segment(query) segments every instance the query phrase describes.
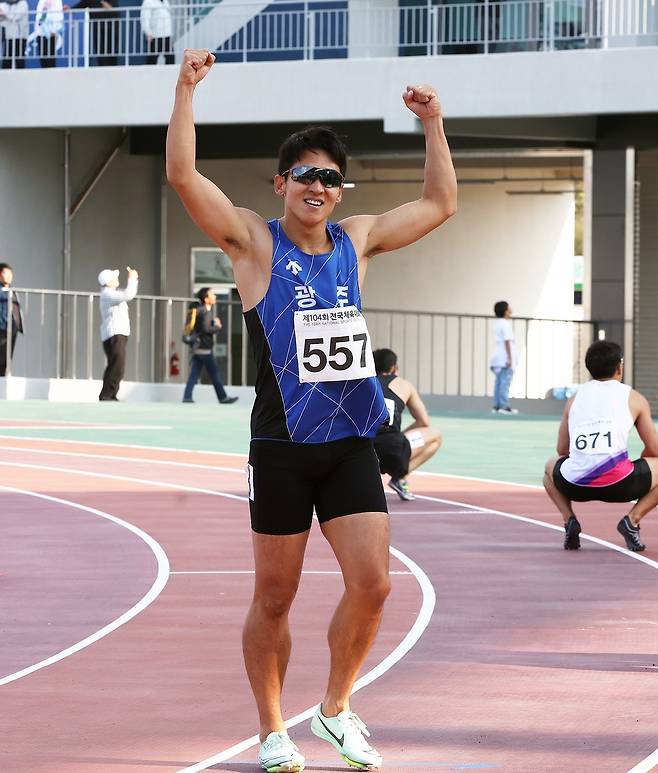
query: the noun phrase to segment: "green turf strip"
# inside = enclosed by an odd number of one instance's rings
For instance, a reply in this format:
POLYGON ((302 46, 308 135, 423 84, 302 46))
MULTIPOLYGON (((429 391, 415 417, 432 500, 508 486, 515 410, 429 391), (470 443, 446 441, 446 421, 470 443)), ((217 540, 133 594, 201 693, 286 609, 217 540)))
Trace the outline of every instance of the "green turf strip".
MULTIPOLYGON (((29 400, 20 402, 0 401, 0 420, 27 419, 38 422, 56 420, 100 424, 140 425, 140 428, 102 429, 5 429, 0 427, 0 435, 89 441, 247 454, 249 439, 249 422, 250 408, 247 404, 219 405, 168 403, 57 403, 45 401, 29 400), (165 426, 171 429, 155 429, 165 426)), ((555 417, 507 416, 450 412, 432 415, 432 423, 438 425, 443 435, 443 446, 437 455, 424 466, 422 470, 541 485, 544 461, 554 453, 559 419, 555 417)), ((633 456, 638 456, 642 446, 633 435, 630 450, 633 456)), ((0 443, 9 444, 9 440, 0 437, 0 443)))

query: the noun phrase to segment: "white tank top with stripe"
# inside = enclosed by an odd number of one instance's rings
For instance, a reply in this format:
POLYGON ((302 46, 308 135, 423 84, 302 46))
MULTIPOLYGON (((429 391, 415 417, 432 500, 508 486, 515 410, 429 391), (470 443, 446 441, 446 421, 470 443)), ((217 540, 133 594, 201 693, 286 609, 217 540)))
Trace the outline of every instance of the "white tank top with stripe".
POLYGON ((634 424, 629 405, 631 387, 613 379, 604 381, 592 380, 580 386, 571 407, 568 420, 570 444, 569 455, 559 470, 566 480, 576 485, 596 487, 612 485, 628 476, 633 470, 633 464, 628 456, 628 435, 634 424))

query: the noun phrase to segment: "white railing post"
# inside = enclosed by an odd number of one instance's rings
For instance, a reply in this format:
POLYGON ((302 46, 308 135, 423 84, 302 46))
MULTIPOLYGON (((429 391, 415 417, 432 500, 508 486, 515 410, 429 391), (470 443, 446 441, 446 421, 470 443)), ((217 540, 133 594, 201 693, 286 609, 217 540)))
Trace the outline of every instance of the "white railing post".
POLYGON ((484 27, 483 31, 484 37, 484 54, 489 54, 489 40, 490 36, 489 17, 489 13, 490 9, 489 0, 484 0, 483 12, 484 14, 484 27))
POLYGON ((93 351, 92 347, 93 335, 93 308, 94 298, 93 294, 89 294, 87 308, 87 324, 86 341, 87 345, 86 360, 86 369, 87 379, 91 380, 93 377, 93 351))
POLYGON ((89 10, 85 9, 84 13, 83 32, 83 66, 87 69, 89 66, 89 59, 90 37, 89 33, 90 21, 89 10))

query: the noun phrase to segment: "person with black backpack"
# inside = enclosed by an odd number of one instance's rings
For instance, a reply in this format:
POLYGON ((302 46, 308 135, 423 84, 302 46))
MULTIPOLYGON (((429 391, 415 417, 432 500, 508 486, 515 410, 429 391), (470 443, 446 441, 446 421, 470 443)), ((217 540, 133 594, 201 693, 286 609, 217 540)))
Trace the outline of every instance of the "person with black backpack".
POLYGON ((237 402, 238 396, 228 396, 224 388, 213 353, 214 336, 221 330, 222 325, 218 317, 213 316, 216 297, 210 287, 203 287, 197 294, 199 304, 191 308, 188 313, 188 317, 183 336, 183 341, 190 346, 192 354, 190 372, 183 396, 183 403, 190 403, 195 402, 192 398, 193 390, 204 368, 212 381, 218 400, 222 405, 237 402))

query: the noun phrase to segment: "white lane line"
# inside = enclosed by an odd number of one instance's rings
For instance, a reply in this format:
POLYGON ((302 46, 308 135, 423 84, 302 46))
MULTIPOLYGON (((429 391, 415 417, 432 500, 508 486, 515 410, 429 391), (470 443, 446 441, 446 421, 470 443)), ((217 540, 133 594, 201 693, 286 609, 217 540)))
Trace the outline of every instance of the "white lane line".
MULTIPOLYGON (((142 430, 146 429, 153 430, 171 430, 174 428, 170 426, 140 425, 126 424, 105 425, 89 424, 77 424, 73 426, 32 425, 26 426, 0 424, 0 429, 5 430, 36 430, 40 431, 47 430, 70 430, 74 431, 87 430, 101 431, 124 430, 142 430)), ((17 438, 17 436, 12 435, 7 437, 17 438)), ((19 439, 24 439, 21 435, 19 439)))
POLYGON ((224 467, 215 465, 199 464, 169 460, 162 460, 150 459, 142 457, 135 457, 107 454, 95 454, 65 451, 59 451, 43 449, 30 449, 19 446, 12 446, 3 444, 0 451, 15 451, 23 453, 33 453, 58 456, 71 457, 83 457, 90 460, 95 459, 111 460, 160 465, 167 465, 188 468, 196 468, 200 470, 207 470, 246 473, 244 468, 224 467))
POLYGON ((132 482, 157 487, 169 488, 227 498, 244 502, 248 501, 246 497, 219 491, 153 480, 107 473, 94 472, 68 468, 43 465, 39 465, 16 462, 0 461, 0 466, 16 467, 21 468, 67 473, 89 477, 99 477, 109 479, 132 482))
MULTIPOLYGON (((418 510, 410 508, 408 509, 403 509, 389 510, 389 515, 399 515, 408 517, 418 515, 456 515, 471 514, 471 511, 463 509, 439 510, 418 510)), ((484 512, 478 508, 475 512, 479 511, 484 512)))
MULTIPOLYGON (((75 444, 76 445, 85 445, 111 447, 138 449, 152 451, 159 451, 174 452, 180 455, 188 454, 193 455, 198 454, 216 456, 225 456, 245 458, 245 453, 225 452, 221 452, 209 450, 191 449, 186 449, 162 446, 120 443, 83 440, 74 440, 66 438, 49 439, 49 438, 27 436, 5 435, 0 434, 0 438, 4 438, 14 440, 20 439, 21 440, 40 441, 75 444)), ((24 429, 30 429, 28 426, 24 429)))
POLYGON ((166 585, 169 574, 169 561, 163 549, 150 535, 128 522, 97 509, 64 499, 8 486, 1 485, 0 490, 38 498, 47 501, 74 508, 108 520, 132 532, 146 543, 153 553, 157 562, 157 575, 152 585, 145 595, 132 607, 110 623, 84 639, 52 656, 28 667, 0 679, 0 686, 7 684, 53 664, 93 644, 129 621, 151 604, 158 596, 166 585))
MULTIPOLYGON (((390 553, 407 566, 418 582, 420 586, 423 598, 420 611, 413 625, 401 643, 385 658, 356 682, 352 691, 354 693, 370 684, 389 670, 407 654, 420 638, 429 624, 436 602, 436 596, 430 580, 420 567, 402 552, 391 546, 390 553)), ((234 745, 211 757, 178 771, 178 773, 197 773, 217 764, 228 760, 252 747, 256 746, 260 742, 257 734, 234 745)), ((286 727, 291 728, 312 717, 319 703, 286 721, 286 727)))
MULTIPOLYGON (((550 524, 530 518, 488 508, 477 508, 467 504, 425 495, 417 495, 420 499, 453 505, 458 504, 470 509, 483 511, 511 519, 536 525, 563 533, 563 527, 550 524)), ((599 538, 581 533, 579 537, 620 553, 654 568, 658 570, 658 562, 599 538)), ((658 765, 658 749, 627 772, 629 773, 648 773, 658 765)))
POLYGON ((648 773, 658 766, 658 748, 657 750, 640 762, 626 773, 648 773))
MULTIPOLYGON (((355 683, 353 692, 360 690, 389 670, 416 644, 429 624, 436 602, 434 589, 428 577, 416 563, 402 552, 391 546, 389 550, 391 554, 404 564, 415 577, 421 589, 422 595, 422 604, 415 622, 402 641, 388 656, 355 683)), ((176 484, 132 478, 127 476, 118 476, 107 473, 98 473, 14 462, 0 462, 2 466, 54 471, 72 474, 133 481, 156 486, 193 491, 219 496, 224 496, 245 502, 249 501, 246 497, 176 484)), ((257 744, 260 738, 256 735, 208 759, 184 769, 186 773, 204 770, 214 764, 229 759, 234 755, 257 744)), ((289 728, 311 718, 318 704, 293 717, 285 723, 289 728)))
MULTIPOLYGON (((425 495, 417 495, 419 498, 464 508, 474 512, 488 512, 519 521, 541 526, 562 532, 562 527, 546 523, 533 519, 487 508, 483 508, 455 501, 429 497, 425 495)), ((147 450, 163 450, 194 454, 208 454, 220 456, 232 456, 244 459, 246 455, 227 452, 202 451, 116 443, 108 444, 92 441, 86 441, 58 440, 58 442, 79 443, 90 445, 111 446, 121 448, 137 448, 147 450)), ((470 481, 491 483, 535 490, 541 490, 543 486, 537 485, 445 473, 415 471, 416 475, 439 478, 453 478, 470 481)), ((641 555, 595 537, 581 533, 582 538, 609 548, 642 562, 654 568, 658 568, 658 563, 641 555)), ((658 749, 652 754, 627 773, 647 773, 658 764, 658 749)), ((244 471, 236 468, 214 468, 240 473, 244 471)), ((254 736, 255 740, 243 748, 249 748, 258 742, 258 736, 254 736)), ((22 438, 33 440, 43 440, 43 438, 22 438)), ((223 756, 222 760, 230 759, 230 756, 223 756)), ((130 461, 130 456, 124 458, 130 461)), ((205 768, 196 768, 200 770, 205 768)))
MULTIPOLYGON (((243 575, 247 574, 251 575, 255 574, 255 570, 206 570, 202 571, 171 571, 169 575, 243 575)), ((342 576, 342 572, 338 570, 331 571, 311 570, 303 570, 301 574, 318 575, 333 575, 342 576)), ((412 572, 406 571, 389 571, 389 575, 412 575, 412 572)))
MULTIPOLYGON (((484 507, 478 507, 450 500, 419 494, 417 498, 444 504, 455 505, 459 505, 475 512, 495 514, 506 518, 536 525, 553 530, 558 531, 562 536, 564 533, 564 527, 548 523, 524 516, 515 515, 507 512, 484 507)), ((648 558, 639 553, 631 551, 602 539, 581 532, 580 536, 581 538, 615 551, 646 564, 654 568, 658 569, 658 562, 648 558)))

